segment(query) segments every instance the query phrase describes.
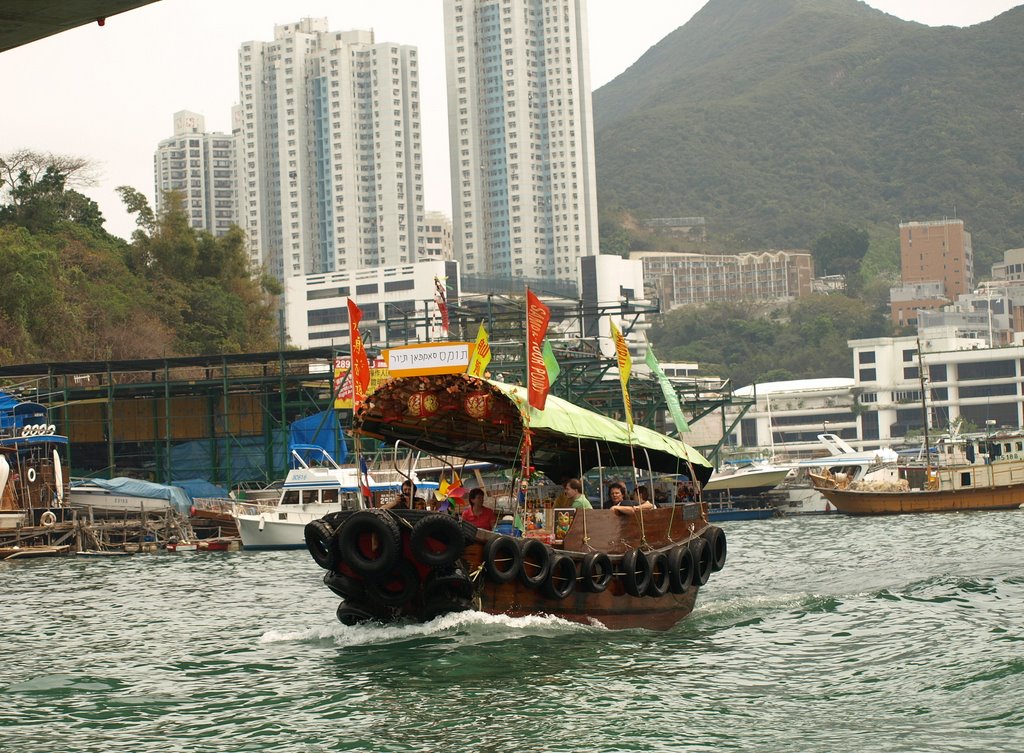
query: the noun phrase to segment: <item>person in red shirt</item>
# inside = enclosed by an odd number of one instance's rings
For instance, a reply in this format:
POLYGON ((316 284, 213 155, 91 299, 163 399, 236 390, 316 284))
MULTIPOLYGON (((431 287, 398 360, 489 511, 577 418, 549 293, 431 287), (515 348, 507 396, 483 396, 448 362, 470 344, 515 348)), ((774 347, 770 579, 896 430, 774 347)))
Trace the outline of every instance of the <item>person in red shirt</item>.
POLYGON ((466 521, 482 529, 493 529, 496 522, 496 513, 494 509, 484 506, 485 493, 483 489, 479 488, 475 488, 470 491, 468 496, 469 506, 466 510, 462 512, 462 520, 466 521))

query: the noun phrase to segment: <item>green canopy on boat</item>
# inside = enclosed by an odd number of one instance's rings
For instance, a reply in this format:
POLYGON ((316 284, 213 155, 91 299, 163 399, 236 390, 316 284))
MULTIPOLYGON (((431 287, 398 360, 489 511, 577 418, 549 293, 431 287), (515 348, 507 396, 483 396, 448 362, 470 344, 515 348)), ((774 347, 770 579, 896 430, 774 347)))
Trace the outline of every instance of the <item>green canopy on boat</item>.
POLYGON ((635 467, 694 477, 703 485, 712 472, 711 464, 697 451, 682 442, 645 427, 635 426, 631 432, 626 424, 549 395, 543 412, 528 406, 526 388, 458 374, 389 380, 369 396, 356 414, 356 431, 391 443, 401 441, 426 451, 513 466, 519 464, 529 429, 530 463, 558 483, 595 467, 635 467))

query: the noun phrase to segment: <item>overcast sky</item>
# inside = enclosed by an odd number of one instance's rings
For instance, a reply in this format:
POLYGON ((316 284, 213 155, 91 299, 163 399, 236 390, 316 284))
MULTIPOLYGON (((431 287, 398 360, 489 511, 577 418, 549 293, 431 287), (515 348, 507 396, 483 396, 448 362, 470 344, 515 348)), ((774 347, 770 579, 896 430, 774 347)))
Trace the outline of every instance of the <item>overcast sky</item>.
MULTIPOLYGON (((307 0, 288 4, 266 0, 161 0, 154 4, 109 18, 104 27, 92 24, 0 53, 0 154, 23 148, 91 158, 98 166, 99 184, 82 190, 98 202, 110 232, 128 238, 134 226, 113 190, 118 185, 131 185, 154 199, 153 155, 158 142, 173 135, 172 113, 188 109, 205 115, 207 130, 230 132, 230 107, 238 101, 237 50, 243 41, 273 39, 273 26, 306 17, 327 17, 331 31, 373 28, 377 41, 416 45, 419 49, 426 210, 450 211, 446 99, 441 0, 307 0)), ((596 89, 625 70, 650 47, 684 23, 705 4, 705 0, 589 0, 592 85, 596 89)), ((1019 4, 1020 0, 869 0, 868 4, 903 19, 934 25, 973 26, 1019 4)))

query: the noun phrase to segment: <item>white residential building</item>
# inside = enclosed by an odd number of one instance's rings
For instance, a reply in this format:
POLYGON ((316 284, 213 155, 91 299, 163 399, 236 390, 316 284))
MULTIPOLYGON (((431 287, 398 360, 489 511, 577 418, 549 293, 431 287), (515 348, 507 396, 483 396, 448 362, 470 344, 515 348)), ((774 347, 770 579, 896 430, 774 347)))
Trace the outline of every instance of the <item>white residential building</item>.
POLYGON ((291 345, 302 348, 330 345, 348 349, 350 339, 347 299, 351 298, 359 307, 363 316, 360 328, 367 348, 375 350, 389 346, 448 339, 441 328, 441 319, 436 299, 435 278, 445 282, 449 302, 455 303, 460 296, 458 264, 453 261, 431 260, 396 266, 386 266, 291 277, 285 281, 286 323, 291 345))
POLYGON ((427 212, 424 219, 423 244, 419 251, 419 259, 437 259, 452 260, 454 256, 452 220, 442 212, 427 212))
POLYGON ((422 245, 423 191, 417 48, 393 43, 376 43, 372 31, 330 32, 325 18, 309 18, 275 27, 273 42, 247 41, 239 49, 241 215, 250 243, 250 260, 284 281, 294 276, 413 264, 422 245))
POLYGON ((234 225, 238 224, 235 139, 231 134, 206 132, 204 115, 188 111, 179 111, 173 115, 174 136, 160 142, 154 156, 155 196, 154 204, 158 213, 166 209, 165 192, 174 191, 182 194, 184 208, 194 229, 204 230, 216 236, 222 236, 234 225))
POLYGON ((465 275, 554 279, 577 282, 578 260, 598 253, 598 228, 586 0, 444 0, 453 214, 456 256, 465 275))

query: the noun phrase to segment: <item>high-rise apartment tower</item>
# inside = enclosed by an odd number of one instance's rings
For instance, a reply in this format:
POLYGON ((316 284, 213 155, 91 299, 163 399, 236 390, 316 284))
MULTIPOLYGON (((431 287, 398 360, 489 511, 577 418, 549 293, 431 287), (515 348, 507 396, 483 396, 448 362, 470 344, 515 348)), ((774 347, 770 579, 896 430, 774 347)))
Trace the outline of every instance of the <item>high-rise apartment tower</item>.
POLYGON ((444 0, 453 218, 456 257, 462 264, 462 274, 577 281, 579 257, 598 254, 598 230, 586 6, 585 0, 444 0))
POLYGON ((278 278, 414 262, 422 241, 423 191, 417 51, 416 47, 375 42, 372 31, 329 32, 325 17, 276 26, 273 42, 245 42, 239 50, 241 223, 249 238, 251 262, 264 265, 278 278))
POLYGON ((174 114, 174 136, 160 142, 154 156, 155 206, 158 212, 165 209, 165 192, 174 191, 182 194, 183 206, 192 228, 207 231, 216 236, 224 235, 231 226, 238 223, 237 208, 236 156, 234 136, 222 133, 206 133, 204 116, 195 112, 181 111, 174 114))

